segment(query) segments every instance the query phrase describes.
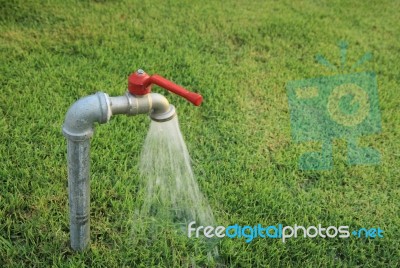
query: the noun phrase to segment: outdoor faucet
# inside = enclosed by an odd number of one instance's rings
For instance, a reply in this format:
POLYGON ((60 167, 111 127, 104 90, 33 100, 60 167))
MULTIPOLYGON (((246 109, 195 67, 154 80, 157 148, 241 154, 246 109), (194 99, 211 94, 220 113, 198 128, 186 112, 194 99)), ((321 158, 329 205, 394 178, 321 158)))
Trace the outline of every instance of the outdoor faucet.
POLYGON ((175 109, 162 94, 155 93, 151 93, 151 85, 155 84, 183 97, 198 107, 202 101, 202 96, 198 94, 191 92, 168 80, 158 75, 149 75, 140 69, 128 77, 128 91, 125 95, 116 97, 109 97, 108 94, 101 92, 82 98, 75 102, 69 109, 66 115, 62 131, 67 140, 68 182, 70 217, 70 231, 71 245, 72 249, 80 251, 84 249, 89 245, 90 238, 90 140, 94 131, 94 123, 107 123, 112 115, 120 114, 133 115, 149 113, 151 119, 158 122, 163 122, 168 121, 174 118, 176 114, 175 109))

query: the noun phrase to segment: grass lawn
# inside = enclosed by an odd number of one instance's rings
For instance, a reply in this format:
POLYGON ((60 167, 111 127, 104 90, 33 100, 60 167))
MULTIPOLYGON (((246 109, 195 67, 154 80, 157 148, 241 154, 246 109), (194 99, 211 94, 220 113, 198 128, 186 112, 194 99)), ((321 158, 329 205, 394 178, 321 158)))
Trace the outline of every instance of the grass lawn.
POLYGON ((400 156, 399 152, 400 124, 400 25, 398 21, 400 1, 222 1, 112 1, 12 1, 0 0, 0 267, 185 267, 189 266, 254 267, 331 267, 345 266, 374 267, 395 267, 400 265, 400 156), (154 86, 154 91, 164 94, 177 108, 181 129, 193 161, 193 166, 200 188, 209 201, 219 225, 241 224, 286 225, 347 225, 352 228, 379 227, 384 230, 384 238, 376 239, 356 238, 293 238, 284 243, 278 239, 255 239, 250 244, 241 239, 220 239, 219 244, 220 257, 217 262, 209 262, 203 253, 184 239, 160 239, 152 245, 132 244, 132 218, 137 202, 139 156, 151 120, 145 116, 130 117, 116 116, 107 124, 98 126, 91 145, 91 248, 79 254, 69 248, 66 142, 60 130, 68 107, 79 98, 100 91, 116 96, 125 93, 128 74, 141 67, 150 74, 157 73, 204 96, 204 101, 201 107, 194 107, 181 98, 154 86), (334 169, 325 171, 301 171, 298 167, 298 160, 302 152, 318 147, 318 143, 296 144, 291 139, 290 114, 285 86, 288 81, 348 73, 351 65, 368 51, 375 57, 353 71, 374 71, 377 77, 382 126, 382 133, 363 137, 362 144, 375 147, 381 154, 381 165, 351 166, 346 163, 346 141, 339 139, 334 141, 334 169), (340 65, 340 53, 337 43, 345 39, 349 44, 347 70, 335 72, 317 63, 314 56, 320 52, 333 64, 340 65))

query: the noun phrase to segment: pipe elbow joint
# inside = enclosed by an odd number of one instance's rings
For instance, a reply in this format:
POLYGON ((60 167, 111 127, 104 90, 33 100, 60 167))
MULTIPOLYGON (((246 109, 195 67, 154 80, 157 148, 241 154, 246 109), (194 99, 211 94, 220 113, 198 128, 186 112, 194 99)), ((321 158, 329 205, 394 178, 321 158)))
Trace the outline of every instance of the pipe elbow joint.
POLYGON ((72 105, 67 112, 62 130, 65 137, 71 140, 80 141, 88 139, 93 135, 94 129, 94 123, 107 123, 111 116, 110 102, 109 97, 106 93, 101 92, 97 92, 96 94, 81 98, 72 105))

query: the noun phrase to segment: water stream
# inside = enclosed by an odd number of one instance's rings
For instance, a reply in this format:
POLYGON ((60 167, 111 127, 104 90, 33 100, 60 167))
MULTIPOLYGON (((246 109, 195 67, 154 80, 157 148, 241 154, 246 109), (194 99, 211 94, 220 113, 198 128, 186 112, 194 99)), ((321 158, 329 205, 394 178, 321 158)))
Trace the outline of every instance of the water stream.
MULTIPOLYGON (((192 170, 190 157, 185 143, 180 130, 177 116, 168 122, 161 123, 152 121, 143 147, 139 169, 140 171, 141 181, 138 200, 142 201, 135 214, 136 235, 140 236, 140 233, 146 236, 147 241, 151 241, 152 237, 158 237, 169 230, 174 230, 182 237, 187 238, 187 227, 189 222, 196 221, 196 226, 205 225, 215 226, 215 220, 211 209, 207 201, 200 190, 192 170)), ((217 250, 213 248, 213 253, 217 250)))

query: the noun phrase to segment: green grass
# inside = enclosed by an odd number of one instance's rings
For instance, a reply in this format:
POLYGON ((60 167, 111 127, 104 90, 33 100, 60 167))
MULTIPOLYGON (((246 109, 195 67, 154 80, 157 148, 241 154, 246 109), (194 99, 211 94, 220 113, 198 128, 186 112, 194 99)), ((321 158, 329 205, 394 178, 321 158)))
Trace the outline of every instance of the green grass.
POLYGON ((247 245, 243 239, 221 239, 219 265, 223 267, 324 267, 329 266, 394 267, 400 264, 400 192, 399 167, 400 103, 399 99, 400 61, 398 10, 400 5, 399 1, 295 1, 231 1, 223 2, 179 1, 0 1, 0 267, 141 267, 212 266, 201 251, 183 239, 161 239, 152 245, 135 245, 132 241, 132 216, 137 203, 138 179, 137 164, 149 123, 148 117, 114 117, 109 124, 98 126, 92 142, 91 161, 91 248, 83 253, 75 253, 69 247, 66 145, 61 128, 67 108, 79 98, 98 91, 120 96, 126 89, 127 75, 141 67, 150 74, 157 73, 204 96, 204 104, 197 108, 178 97, 155 87, 154 91, 162 93, 177 107, 182 131, 189 149, 201 190, 207 196, 219 224, 253 224, 348 225, 352 227, 381 227, 385 232, 384 239, 292 239, 285 243, 270 239, 257 239, 247 245), (373 60, 360 67, 356 71, 372 70, 377 74, 383 133, 363 138, 363 144, 376 147, 382 153, 382 163, 376 166, 349 166, 346 162, 345 141, 335 141, 333 171, 301 172, 297 163, 300 154, 318 145, 296 144, 291 141, 289 111, 285 85, 288 81, 335 74, 315 62, 314 56, 320 52, 333 63, 340 64, 340 53, 337 44, 341 39, 349 42, 348 67, 369 50, 374 54, 373 60))

